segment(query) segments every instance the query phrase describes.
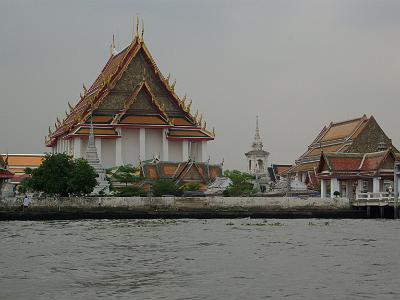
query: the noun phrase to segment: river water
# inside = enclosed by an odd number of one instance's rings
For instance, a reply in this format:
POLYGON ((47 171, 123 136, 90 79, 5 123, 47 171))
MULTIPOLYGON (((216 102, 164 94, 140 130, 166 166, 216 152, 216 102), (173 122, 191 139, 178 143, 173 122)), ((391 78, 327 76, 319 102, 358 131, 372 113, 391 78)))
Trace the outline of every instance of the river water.
POLYGON ((304 219, 288 220, 237 219, 233 220, 96 220, 29 222, 0 222, 0 299, 225 299, 400 299, 400 221, 388 220, 330 220, 304 219))

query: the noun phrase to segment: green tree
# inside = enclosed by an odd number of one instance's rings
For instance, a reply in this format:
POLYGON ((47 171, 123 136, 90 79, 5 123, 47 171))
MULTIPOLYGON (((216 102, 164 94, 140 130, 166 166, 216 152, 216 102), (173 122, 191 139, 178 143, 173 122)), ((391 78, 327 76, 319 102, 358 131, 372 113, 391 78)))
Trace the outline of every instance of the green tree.
POLYGON ((139 182, 140 178, 140 177, 135 175, 135 174, 138 170, 138 168, 134 168, 133 166, 129 165, 123 165, 125 166, 121 166, 112 174, 111 179, 113 181, 124 183, 126 187, 127 187, 129 183, 139 182))
POLYGON ((81 195, 90 194, 94 188, 97 184, 97 179, 96 181, 97 174, 94 169, 94 168, 90 166, 86 160, 82 159, 78 159, 73 161, 73 167, 69 181, 69 193, 77 196, 81 195))
POLYGON ((224 195, 233 197, 236 196, 249 196, 255 194, 255 192, 253 188, 253 184, 249 181, 254 178, 250 175, 250 174, 238 171, 239 170, 227 170, 224 172, 224 176, 229 178, 232 182, 226 190, 224 191, 224 195))
POLYGON ((199 191, 201 186, 199 183, 195 182, 190 182, 192 183, 187 183, 182 185, 179 189, 183 192, 188 191, 199 191))
POLYGON ((181 191, 179 188, 172 180, 168 179, 159 179, 152 184, 152 188, 154 196, 161 197, 159 196, 168 195, 173 195, 177 196, 181 195, 181 191))
POLYGON ((97 183, 96 178, 97 175, 94 169, 83 159, 74 160, 66 154, 62 154, 47 154, 41 165, 36 169, 32 170, 32 176, 28 182, 28 188, 37 191, 43 192, 49 195, 56 195, 65 197, 71 194, 77 195, 88 194, 92 192, 97 183))

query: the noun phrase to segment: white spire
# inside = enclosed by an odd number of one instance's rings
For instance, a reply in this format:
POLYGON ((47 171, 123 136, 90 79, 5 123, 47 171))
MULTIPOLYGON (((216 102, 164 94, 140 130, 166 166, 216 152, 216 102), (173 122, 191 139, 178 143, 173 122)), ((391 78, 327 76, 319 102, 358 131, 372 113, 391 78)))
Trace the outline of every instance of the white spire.
POLYGON ((256 129, 255 134, 254 141, 252 145, 252 148, 256 150, 262 150, 263 146, 262 141, 260 137, 259 129, 258 116, 256 116, 256 129))

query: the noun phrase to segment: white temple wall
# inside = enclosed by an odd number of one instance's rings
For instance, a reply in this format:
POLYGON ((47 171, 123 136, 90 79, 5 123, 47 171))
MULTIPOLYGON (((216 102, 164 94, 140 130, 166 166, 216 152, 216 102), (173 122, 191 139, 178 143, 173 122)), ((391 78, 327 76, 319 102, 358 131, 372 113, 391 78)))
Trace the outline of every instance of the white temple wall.
POLYGON ((116 142, 115 139, 103 139, 101 144, 102 162, 104 168, 107 168, 114 167, 116 163, 116 145, 115 147, 116 142))
POLYGON ((86 152, 88 144, 88 139, 86 138, 80 138, 80 146, 81 156, 82 158, 86 158, 86 152))
POLYGON ((175 141, 169 140, 168 146, 169 158, 170 161, 182 161, 182 141, 175 141))
POLYGON ((158 156, 160 159, 162 156, 162 136, 163 130, 161 129, 146 129, 145 132, 145 147, 146 155, 145 160, 150 159, 154 157, 154 156, 158 156))
POLYGON ((190 145, 190 158, 195 161, 199 162, 203 162, 204 161, 203 154, 203 144, 200 140, 200 142, 191 142, 190 145))
POLYGON ((139 163, 140 147, 139 142, 140 144, 139 135, 139 129, 122 129, 122 159, 124 164, 131 164, 136 167, 139 163))

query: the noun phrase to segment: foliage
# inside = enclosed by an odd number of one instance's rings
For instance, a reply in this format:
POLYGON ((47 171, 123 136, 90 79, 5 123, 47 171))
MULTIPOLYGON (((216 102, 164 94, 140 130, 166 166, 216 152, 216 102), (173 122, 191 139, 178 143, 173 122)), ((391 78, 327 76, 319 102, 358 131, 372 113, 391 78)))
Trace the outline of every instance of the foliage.
POLYGON ((172 195, 177 196, 181 195, 181 191, 179 188, 172 180, 168 179, 159 179, 152 184, 152 188, 154 196, 161 197, 159 196, 168 195, 172 195))
POLYGON ((336 197, 339 197, 340 196, 340 192, 338 191, 336 191, 332 194, 336 197))
POLYGON ((119 182, 125 184, 126 188, 130 182, 131 183, 137 182, 141 180, 140 176, 134 175, 140 170, 130 165, 119 166, 114 172, 109 172, 110 175, 111 173, 110 180, 112 182, 119 182))
POLYGON ((90 194, 94 188, 97 184, 97 179, 96 181, 97 174, 93 167, 88 164, 86 160, 82 159, 78 159, 73 162, 73 169, 70 176, 69 181, 69 193, 75 195, 90 194))
POLYGON ((229 178, 232 182, 229 186, 224 192, 224 196, 228 196, 232 197, 237 196, 249 196, 255 194, 255 190, 253 188, 253 184, 249 181, 253 178, 250 174, 236 170, 227 170, 224 172, 224 176, 229 178))
POLYGON ((57 195, 66 197, 70 194, 76 195, 87 194, 91 193, 97 184, 96 179, 97 175, 94 169, 83 159, 74 160, 66 154, 57 153, 59 154, 47 154, 41 165, 36 169, 32 170, 32 176, 28 182, 27 188, 37 191, 43 192, 49 195, 57 195))
POLYGON ((145 196, 145 193, 141 187, 135 186, 127 186, 129 187, 116 188, 114 189, 116 193, 115 194, 116 196, 121 197, 128 197, 141 196, 145 196))
POLYGON ((30 184, 31 184, 30 182, 31 178, 27 177, 28 178, 24 178, 20 183, 17 188, 17 189, 19 193, 23 194, 27 193, 30 188, 30 184))
POLYGON ((182 185, 179 189, 183 192, 190 191, 199 191, 201 186, 199 183, 195 182, 190 182, 192 183, 187 183, 182 185))

